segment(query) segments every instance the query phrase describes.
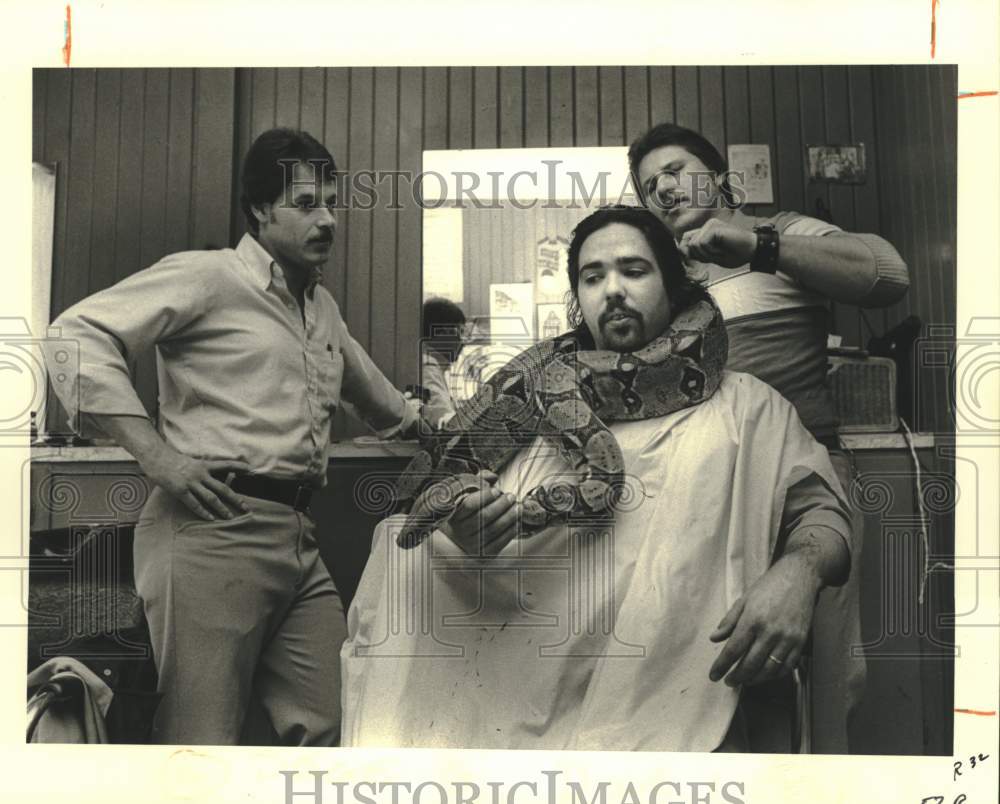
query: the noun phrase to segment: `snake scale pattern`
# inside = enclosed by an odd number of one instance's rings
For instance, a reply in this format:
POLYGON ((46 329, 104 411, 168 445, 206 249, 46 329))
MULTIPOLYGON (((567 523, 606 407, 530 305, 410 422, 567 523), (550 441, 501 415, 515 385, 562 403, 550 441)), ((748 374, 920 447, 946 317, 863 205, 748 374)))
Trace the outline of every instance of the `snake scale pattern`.
POLYGON ((500 471, 519 450, 530 445, 539 434, 555 445, 568 465, 568 472, 532 489, 523 497, 519 533, 523 538, 570 517, 612 516, 624 491, 625 469, 621 448, 605 423, 658 417, 702 402, 712 395, 720 383, 729 345, 720 311, 711 301, 700 301, 678 314, 665 333, 634 353, 581 349, 573 333, 542 341, 521 353, 487 380, 473 398, 462 404, 444 430, 429 437, 401 475, 396 487, 397 501, 408 514, 396 541, 403 548, 416 547, 453 512, 464 496, 483 487, 476 475, 480 470, 500 471))

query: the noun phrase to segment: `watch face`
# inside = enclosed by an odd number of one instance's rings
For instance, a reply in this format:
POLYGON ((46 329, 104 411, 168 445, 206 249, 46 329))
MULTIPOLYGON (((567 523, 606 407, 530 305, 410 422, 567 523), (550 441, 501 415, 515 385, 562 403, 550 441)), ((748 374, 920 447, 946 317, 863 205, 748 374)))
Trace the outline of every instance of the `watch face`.
POLYGON ((757 247, 750 264, 751 271, 769 273, 774 274, 777 269, 778 235, 775 227, 771 224, 764 224, 754 227, 754 231, 757 235, 757 247))

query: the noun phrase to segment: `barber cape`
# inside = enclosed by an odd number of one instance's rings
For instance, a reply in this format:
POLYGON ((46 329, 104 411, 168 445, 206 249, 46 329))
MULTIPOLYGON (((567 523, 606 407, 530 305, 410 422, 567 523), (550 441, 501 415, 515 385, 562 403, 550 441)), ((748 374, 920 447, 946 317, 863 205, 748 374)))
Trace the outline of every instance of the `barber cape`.
MULTIPOLYGON (((610 425, 625 455, 629 490, 613 524, 580 521, 551 527, 527 539, 513 540, 498 557, 467 556, 438 530, 415 550, 401 550, 394 541, 403 518, 393 517, 377 526, 370 558, 348 616, 349 636, 342 649, 344 726, 342 744, 352 746, 710 751, 721 745, 736 709, 739 691, 708 679, 709 668, 723 646, 707 639, 731 606, 771 564, 788 488, 815 472, 847 506, 826 454, 801 425, 790 404, 768 386, 748 375, 726 373, 718 391, 704 403, 657 418, 610 425)), ((503 470, 497 486, 518 496, 556 474, 572 471, 552 447, 539 438, 503 470)))

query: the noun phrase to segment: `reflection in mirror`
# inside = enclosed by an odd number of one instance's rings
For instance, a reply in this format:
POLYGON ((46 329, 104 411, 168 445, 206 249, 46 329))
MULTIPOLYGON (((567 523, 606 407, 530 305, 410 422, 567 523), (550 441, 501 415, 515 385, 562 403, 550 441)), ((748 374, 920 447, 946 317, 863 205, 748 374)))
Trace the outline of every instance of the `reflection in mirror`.
POLYGON ((454 402, 466 400, 498 369, 536 340, 554 337, 570 329, 566 314, 568 293, 567 251, 573 229, 588 213, 605 204, 636 204, 627 168, 626 149, 622 147, 429 151, 423 154, 423 300, 446 298, 461 307, 465 317, 462 342, 447 350, 435 346, 433 337, 422 344, 422 386, 434 387, 430 375, 440 372, 454 402))

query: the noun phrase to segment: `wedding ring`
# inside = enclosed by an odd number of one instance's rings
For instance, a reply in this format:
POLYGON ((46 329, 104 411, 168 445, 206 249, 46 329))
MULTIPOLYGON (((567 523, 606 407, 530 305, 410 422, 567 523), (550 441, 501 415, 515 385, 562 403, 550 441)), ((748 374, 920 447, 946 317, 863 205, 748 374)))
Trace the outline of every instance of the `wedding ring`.
POLYGON ((768 655, 767 659, 779 665, 780 666, 784 666, 784 661, 781 660, 772 655, 768 655))

